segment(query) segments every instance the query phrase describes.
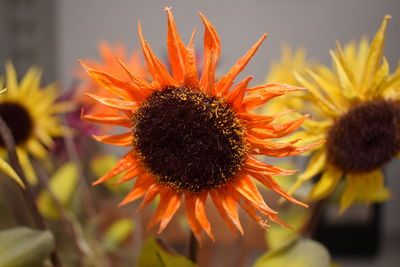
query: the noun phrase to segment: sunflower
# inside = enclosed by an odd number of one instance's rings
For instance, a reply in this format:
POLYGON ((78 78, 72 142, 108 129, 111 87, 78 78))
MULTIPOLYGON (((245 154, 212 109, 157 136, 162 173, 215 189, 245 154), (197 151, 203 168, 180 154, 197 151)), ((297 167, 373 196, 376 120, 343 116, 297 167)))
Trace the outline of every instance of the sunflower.
MULTIPOLYGON (((126 72, 121 67, 117 60, 117 58, 127 63, 125 63, 129 68, 142 77, 147 78, 148 75, 145 66, 142 62, 138 50, 128 56, 125 47, 121 44, 117 44, 112 46, 106 42, 100 42, 98 46, 101 58, 102 60, 98 61, 91 59, 84 60, 93 67, 108 73, 124 81, 129 81, 130 79, 126 72)), ((113 95, 109 90, 105 90, 102 86, 100 86, 83 71, 80 68, 77 72, 77 76, 81 81, 79 88, 79 95, 78 100, 84 107, 89 109, 94 113, 98 113, 104 111, 104 105, 100 104, 92 99, 86 97, 85 93, 95 93, 98 95, 105 97, 112 97, 113 95)))
POLYGON ((287 143, 276 143, 267 139, 284 136, 295 130, 305 120, 307 116, 283 125, 276 124, 272 121, 281 115, 265 116, 248 113, 250 110, 261 105, 272 98, 300 88, 279 84, 270 84, 247 88, 252 75, 233 86, 233 81, 247 64, 266 37, 266 34, 218 81, 214 80, 215 69, 220 53, 220 41, 216 30, 203 14, 199 13, 205 27, 204 40, 204 67, 200 80, 196 68, 194 49, 194 31, 187 47, 178 34, 171 10, 166 8, 168 20, 167 45, 172 76, 154 54, 143 37, 140 22, 138 28, 139 37, 148 69, 155 81, 149 82, 132 72, 120 61, 121 66, 131 78, 130 82, 120 80, 107 73, 89 67, 82 63, 89 75, 120 98, 107 98, 89 94, 94 99, 107 106, 125 112, 120 116, 111 116, 102 114, 84 115, 86 119, 94 122, 118 125, 128 128, 127 132, 118 135, 94 136, 97 140, 107 144, 130 147, 130 151, 123 157, 109 173, 97 180, 94 184, 102 183, 125 171, 124 175, 115 183, 118 184, 136 178, 133 189, 119 205, 123 205, 144 196, 140 209, 155 199, 158 194, 161 200, 149 224, 149 228, 160 222, 159 233, 165 228, 183 200, 190 228, 200 242, 203 230, 214 240, 214 236, 205 212, 206 199, 209 195, 221 215, 233 232, 236 228, 243 233, 238 216, 237 203, 262 227, 266 227, 266 223, 261 214, 278 223, 287 226, 264 201, 252 178, 256 179, 270 189, 296 204, 307 206, 290 196, 272 179, 271 175, 288 175, 296 172, 279 168, 259 161, 252 155, 266 155, 276 157, 284 157, 298 154, 315 146, 297 147, 293 145, 297 140, 287 143))
MULTIPOLYGON (((36 176, 31 164, 29 157, 32 156, 39 159, 45 160, 47 157, 47 149, 53 145, 53 137, 62 136, 67 130, 60 124, 59 120, 55 115, 70 109, 70 104, 65 102, 54 103, 58 96, 56 86, 52 84, 42 88, 40 87, 41 71, 34 67, 30 68, 25 75, 20 83, 18 83, 16 72, 12 64, 10 62, 6 64, 6 92, 0 95, 0 116, 8 126, 15 141, 18 156, 28 180, 32 183, 36 183, 36 176)), ((0 137, 0 153, 3 160, 6 158, 6 154, 3 141, 0 137)))
POLYGON ((320 200, 330 195, 339 183, 343 180, 344 188, 340 197, 340 212, 345 211, 356 199, 369 203, 386 200, 389 195, 388 191, 384 186, 384 176, 381 170, 382 166, 398 155, 400 147, 400 108, 399 97, 396 93, 400 83, 400 67, 390 76, 387 60, 382 56, 387 22, 391 17, 386 15, 371 44, 364 38, 358 45, 353 42, 343 48, 337 41, 336 52, 331 51, 333 66, 332 70, 327 68, 323 76, 310 71, 308 77, 298 75, 299 82, 308 88, 308 95, 313 101, 308 103, 324 115, 324 119, 320 121, 307 121, 302 125, 303 131, 293 134, 298 138, 302 138, 304 143, 327 139, 326 144, 314 149, 313 154, 304 173, 298 176, 298 180, 290 191, 291 194, 306 181, 321 173, 321 179, 314 184, 309 196, 311 200, 320 200))

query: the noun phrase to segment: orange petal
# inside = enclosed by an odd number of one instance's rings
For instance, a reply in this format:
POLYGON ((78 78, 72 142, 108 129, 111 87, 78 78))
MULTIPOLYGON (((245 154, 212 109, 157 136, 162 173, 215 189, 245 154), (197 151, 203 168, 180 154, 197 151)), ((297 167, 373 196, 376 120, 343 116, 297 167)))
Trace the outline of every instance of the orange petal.
POLYGON ((308 205, 304 203, 297 200, 287 193, 272 177, 268 175, 262 174, 256 171, 248 171, 248 173, 268 188, 273 191, 277 193, 286 199, 294 203, 304 207, 308 207, 308 205))
POLYGON ((146 174, 148 175, 143 175, 139 176, 135 183, 133 188, 130 192, 125 198, 118 206, 121 206, 134 201, 142 196, 148 191, 149 187, 155 183, 155 179, 151 177, 151 175, 146 174))
POLYGON ((253 56, 263 41, 267 36, 267 34, 264 34, 260 39, 243 57, 238 60, 226 75, 219 80, 219 81, 215 86, 215 90, 218 95, 224 95, 226 94, 233 83, 233 81, 241 71, 242 71, 249 61, 253 56))
POLYGON ((94 139, 95 139, 100 142, 107 144, 109 144, 119 146, 128 147, 132 145, 132 135, 131 131, 126 133, 114 135, 108 135, 100 136, 92 135, 94 139))
POLYGON ((194 29, 190 42, 187 48, 186 54, 185 65, 185 69, 184 86, 189 87, 194 89, 194 90, 199 88, 199 80, 198 76, 196 59, 194 47, 194 37, 196 30, 197 29, 194 29))
POLYGON ((291 175, 299 171, 297 170, 287 170, 265 163, 257 160, 256 158, 249 156, 244 165, 247 169, 258 172, 262 172, 269 175, 291 175))
POLYGON ((132 83, 134 83, 137 89, 137 90, 141 89, 140 94, 146 97, 154 89, 151 84, 141 77, 129 69, 121 60, 117 58, 117 60, 120 65, 131 79, 132 83))
POLYGON ((208 20, 203 14, 199 12, 201 18, 205 28, 204 39, 204 64, 202 76, 200 80, 200 86, 203 92, 207 93, 210 95, 214 95, 214 85, 215 73, 216 65, 220 55, 220 40, 216 31, 212 24, 208 20))
POLYGON ((100 114, 93 114, 89 115, 84 115, 81 117, 92 122, 108 124, 112 125, 116 125, 130 128, 131 126, 132 128, 132 123, 130 119, 125 117, 122 117, 118 115, 100 114))
POLYGON ((286 111, 272 116, 259 115, 257 114, 245 113, 239 112, 241 113, 237 113, 237 115, 242 121, 244 125, 248 128, 261 127, 268 124, 274 120, 279 117, 287 114, 293 111, 286 111))
POLYGON ((232 187, 235 190, 246 199, 256 208, 265 214, 276 214, 277 212, 271 209, 265 202, 256 186, 252 180, 248 175, 241 175, 243 176, 237 178, 232 187))
POLYGON ((160 201, 156 211, 153 217, 149 222, 148 229, 152 227, 160 221, 160 226, 157 233, 160 234, 166 227, 179 207, 181 202, 181 194, 175 192, 169 189, 164 189, 160 194, 160 201))
POLYGON ((95 95, 88 93, 86 95, 92 98, 100 103, 112 108, 124 111, 133 111, 137 109, 138 105, 138 104, 134 102, 126 101, 115 98, 108 98, 95 95))
POLYGON ((203 229, 202 227, 196 218, 195 213, 195 204, 196 204, 194 195, 191 193, 186 193, 185 196, 185 209, 187 216, 188 222, 192 230, 192 231, 196 238, 199 242, 200 246, 202 245, 202 239, 201 234, 203 229))
POLYGON ((301 125, 310 115, 305 115, 301 117, 301 118, 287 122, 288 123, 278 124, 270 123, 262 128, 253 128, 248 130, 248 134, 253 136, 257 138, 263 139, 278 138, 286 136, 290 134, 299 128, 301 125))
POLYGON ((94 182, 93 181, 92 185, 96 185, 104 182, 109 180, 115 176, 130 168, 134 165, 137 164, 137 159, 135 155, 130 151, 122 157, 110 171, 106 174, 94 182))
POLYGON ((161 62, 153 53, 146 41, 144 39, 142 33, 140 22, 138 24, 138 32, 143 52, 147 65, 149 71, 153 77, 158 83, 162 87, 170 86, 179 87, 178 83, 174 80, 168 72, 164 65, 161 62))
POLYGON ((113 185, 117 185, 133 179, 142 174, 145 173, 145 169, 140 165, 139 164, 137 165, 132 167, 117 181, 113 183, 113 185))
POLYGON ((169 59, 174 79, 178 82, 182 84, 185 74, 184 60, 186 57, 186 49, 184 44, 179 36, 171 10, 172 9, 166 7, 163 11, 167 12, 168 20, 167 46, 168 48, 169 59))
POLYGON ((196 218, 202 227, 212 240, 215 241, 215 238, 211 230, 211 226, 206 216, 205 209, 205 205, 207 197, 208 192, 203 192, 198 194, 199 195, 195 197, 195 214, 196 218))
POLYGON ((152 184, 148 189, 145 195, 143 200, 140 205, 137 209, 136 211, 138 212, 144 207, 153 201, 157 195, 161 192, 161 187, 159 184, 155 183, 156 184, 152 184))
POLYGON ((134 86, 128 82, 122 81, 105 72, 97 70, 92 69, 86 65, 81 61, 79 61, 89 75, 99 84, 116 95, 126 100, 135 101, 142 101, 145 96, 142 89, 134 86))
POLYGON ((232 197, 233 192, 232 188, 230 186, 226 186, 218 189, 218 194, 222 205, 224 209, 227 213, 229 217, 235 225, 241 234, 243 235, 243 229, 240 222, 237 208, 235 199, 232 197))
POLYGON ((300 140, 295 140, 288 143, 276 143, 266 140, 256 140, 256 138, 248 138, 247 139, 249 143, 251 143, 251 154, 264 155, 274 157, 284 157, 297 155, 309 150, 321 144, 325 143, 325 141, 322 141, 302 147, 297 147, 292 145, 300 140))
POLYGON ((236 194, 235 192, 234 197, 236 201, 249 216, 260 225, 263 229, 267 229, 268 226, 265 220, 263 220, 263 218, 257 215, 257 209, 252 206, 249 201, 243 198, 237 193, 236 194))
POLYGON ((228 93, 225 97, 227 103, 231 105, 231 106, 234 110, 239 111, 242 104, 242 103, 248 84, 253 77, 254 76, 248 76, 240 82, 230 91, 228 93))
POLYGON ((242 110, 250 110, 261 105, 265 103, 272 98, 287 94, 288 92, 297 91, 302 91, 306 88, 297 87, 286 84, 266 84, 263 85, 247 89, 248 94, 243 101, 242 110))
MULTIPOLYGON (((218 211, 223 219, 228 225, 230 229, 233 233, 237 233, 235 231, 235 227, 222 204, 222 201, 219 195, 217 190, 212 190, 211 192, 210 190, 210 195, 218 211)), ((243 235, 242 231, 241 232, 243 235)))

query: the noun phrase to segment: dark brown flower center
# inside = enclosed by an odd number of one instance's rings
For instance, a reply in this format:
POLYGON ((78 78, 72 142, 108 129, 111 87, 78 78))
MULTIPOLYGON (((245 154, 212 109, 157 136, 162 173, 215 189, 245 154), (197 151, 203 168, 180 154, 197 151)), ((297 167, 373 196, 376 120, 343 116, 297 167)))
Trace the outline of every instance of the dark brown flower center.
POLYGON ((133 126, 134 145, 144 164, 148 169, 161 182, 182 191, 199 192, 203 190, 215 188, 227 182, 240 170, 246 157, 248 151, 245 140, 245 130, 232 109, 220 98, 207 96, 206 94, 184 88, 166 88, 166 89, 154 92, 142 105, 133 118, 133 126))
MULTIPOLYGON (((33 122, 31 117, 26 108, 21 105, 17 103, 11 102, 4 102, 0 104, 0 115, 5 122, 9 128, 14 139, 15 144, 18 145, 23 143, 27 141, 31 134, 33 129, 33 122)), ((0 146, 4 147, 4 142, 0 136, 0 146)))
POLYGON ((328 133, 327 144, 328 158, 330 162, 343 171, 349 173, 357 173, 370 171, 380 167, 392 159, 400 151, 400 105, 396 102, 385 100, 373 100, 358 105, 351 109, 344 115, 338 119, 328 133))

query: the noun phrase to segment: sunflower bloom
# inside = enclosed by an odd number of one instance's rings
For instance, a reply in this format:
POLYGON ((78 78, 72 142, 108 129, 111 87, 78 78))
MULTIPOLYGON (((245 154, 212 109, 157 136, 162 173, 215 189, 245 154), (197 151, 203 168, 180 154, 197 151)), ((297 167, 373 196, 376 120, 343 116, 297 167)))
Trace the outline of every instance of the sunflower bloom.
POLYGON ((315 149, 305 172, 298 176, 298 180, 289 193, 292 193, 305 182, 321 172, 321 178, 313 187, 309 196, 311 200, 317 200, 327 197, 343 179, 345 185, 340 200, 340 212, 344 211, 357 199, 368 203, 383 201, 389 197, 389 192, 384 186, 384 177, 380 167, 399 154, 400 144, 400 113, 399 96, 396 90, 400 84, 400 67, 390 76, 388 62, 382 55, 384 47, 385 32, 390 15, 385 17, 371 44, 364 38, 358 45, 351 43, 343 48, 337 43, 336 52, 331 51, 334 69, 326 68, 323 74, 317 74, 310 70, 308 77, 298 75, 298 81, 309 89, 307 97, 313 98, 311 104, 324 116, 324 120, 318 121, 307 121, 302 125, 303 131, 293 134, 298 138, 302 138, 305 143, 326 139, 326 144, 315 149))
MULTIPOLYGON (((69 131, 68 129, 61 125, 59 119, 55 114, 65 112, 71 109, 71 104, 66 102, 56 102, 58 96, 56 84, 51 84, 43 88, 40 87, 41 75, 41 71, 34 67, 30 68, 23 78, 20 83, 18 83, 15 69, 11 63, 6 63, 6 91, 0 95, 0 115, 9 128, 14 139, 19 159, 29 182, 36 183, 36 176, 31 164, 29 157, 32 156, 38 159, 43 160, 47 159, 48 151, 46 150, 54 145, 53 138, 61 136, 69 131)), ((4 149, 4 143, 0 139, 0 154, 2 159, 6 159, 6 153, 4 149)))
MULTIPOLYGON (((147 78, 148 75, 144 64, 141 60, 138 51, 135 51, 132 55, 128 55, 125 48, 121 43, 113 46, 105 42, 101 42, 99 45, 99 49, 101 60, 85 59, 86 62, 94 68, 101 70, 114 76, 123 81, 128 81, 131 79, 117 61, 117 58, 121 60, 133 71, 142 77, 147 78)), ((113 93, 105 89, 83 72, 80 69, 77 73, 77 77, 82 81, 79 87, 80 94, 78 100, 85 108, 90 109, 91 112, 96 113, 104 112, 105 106, 90 98, 86 97, 85 93, 95 93, 103 97, 112 97, 113 93)))
POLYGON ((158 194, 161 200, 149 224, 149 228, 159 223, 159 232, 163 231, 183 201, 189 224, 197 239, 201 241, 201 234, 204 230, 213 241, 215 239, 205 212, 205 204, 209 195, 219 212, 232 231, 236 228, 243 233, 238 214, 237 203, 262 227, 267 227, 262 216, 286 226, 277 215, 264 201, 254 182, 253 178, 287 199, 299 205, 307 206, 290 196, 272 179, 271 175, 288 175, 294 173, 259 161, 252 155, 265 155, 277 157, 296 155, 315 146, 295 147, 296 140, 288 143, 276 143, 267 139, 284 136, 295 130, 305 120, 307 116, 283 125, 276 124, 272 121, 280 115, 266 116, 252 114, 248 111, 259 106, 274 97, 300 89, 289 85, 271 84, 248 88, 248 84, 252 77, 248 77, 233 86, 233 81, 247 64, 266 37, 265 35, 218 81, 214 81, 215 69, 220 53, 220 42, 217 32, 204 15, 199 14, 205 27, 204 40, 204 66, 201 78, 198 77, 194 49, 194 32, 187 47, 179 37, 170 8, 165 8, 168 20, 167 45, 172 76, 154 54, 143 37, 140 22, 138 28, 139 37, 148 69, 154 80, 149 82, 132 72, 121 62, 121 66, 132 79, 128 82, 122 81, 106 73, 83 65, 90 76, 116 94, 120 98, 107 98, 89 95, 97 101, 107 106, 125 112, 120 116, 113 116, 98 114, 83 116, 89 121, 119 125, 128 128, 127 132, 118 135, 94 136, 97 140, 107 144, 130 147, 131 149, 116 165, 109 173, 97 180, 94 184, 102 183, 125 171, 117 184, 136 178, 134 187, 120 205, 126 204, 144 196, 140 209, 154 200, 158 194))

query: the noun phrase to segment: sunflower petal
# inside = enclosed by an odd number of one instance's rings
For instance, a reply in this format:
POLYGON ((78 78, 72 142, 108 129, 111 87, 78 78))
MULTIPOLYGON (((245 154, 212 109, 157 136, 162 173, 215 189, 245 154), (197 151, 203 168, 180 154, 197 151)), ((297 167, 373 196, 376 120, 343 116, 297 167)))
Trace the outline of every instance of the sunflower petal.
POLYGON ((102 136, 92 135, 92 137, 98 141, 103 143, 108 144, 119 146, 128 147, 132 145, 132 134, 131 132, 127 132, 127 133, 118 134, 114 135, 106 135, 102 136))
POLYGON ((210 223, 207 218, 205 211, 205 204, 207 197, 208 192, 201 192, 195 199, 195 215, 197 220, 200 224, 204 230, 213 241, 215 241, 215 238, 211 230, 211 226, 210 223))
POLYGON ((186 54, 185 65, 185 72, 184 83, 183 81, 184 86, 193 88, 193 90, 198 90, 199 88, 199 79, 198 75, 196 59, 194 47, 194 37, 196 30, 197 29, 194 29, 190 42, 187 48, 186 54))
POLYGON ((142 101, 146 96, 145 92, 140 88, 134 86, 128 82, 120 80, 105 72, 93 69, 89 67, 81 60, 80 63, 86 71, 98 84, 107 89, 116 95, 126 100, 133 101, 142 101))
POLYGON ((370 46, 365 66, 363 77, 361 83, 361 92, 366 96, 369 92, 370 86, 372 84, 372 80, 375 76, 375 74, 379 67, 382 57, 384 46, 385 36, 386 32, 387 22, 392 16, 386 15, 383 21, 370 46))
POLYGON ((315 201, 319 200, 328 196, 335 188, 338 183, 342 177, 343 173, 338 169, 332 166, 330 166, 323 174, 321 178, 313 187, 308 197, 310 200, 315 201))
MULTIPOLYGON (((234 234, 235 232, 235 226, 232 222, 233 219, 227 214, 227 210, 224 207, 222 203, 222 199, 220 196, 221 192, 218 190, 212 190, 211 192, 210 190, 210 195, 218 211, 223 219, 228 225, 230 229, 234 234)), ((243 230, 241 227, 240 222, 239 220, 240 229, 238 226, 239 231, 243 234, 243 230)))
POLYGON ((205 28, 204 39, 204 64, 202 76, 200 80, 200 87, 203 92, 213 95, 214 93, 214 85, 216 65, 220 55, 220 40, 216 31, 212 24, 208 20, 203 14, 199 12, 200 16, 205 28))
POLYGON ((139 198, 142 197, 155 182, 155 180, 149 175, 142 175, 140 176, 139 176, 135 183, 133 188, 130 192, 118 206, 121 206, 134 201, 139 198))
POLYGON ((166 189, 160 193, 160 201, 158 205, 157 209, 153 217, 150 221, 148 225, 148 229, 152 227, 160 221, 160 226, 157 233, 160 234, 166 227, 179 207, 181 200, 181 194, 176 193, 170 189, 166 189))
POLYGON ((121 126, 129 128, 132 127, 132 123, 130 119, 118 115, 104 114, 91 114, 89 115, 82 115, 82 119, 83 118, 92 122, 100 123, 104 123, 108 124, 121 126))
POLYGON ((326 165, 326 154, 325 150, 321 149, 313 155, 309 162, 305 171, 297 177, 297 179, 295 183, 288 191, 289 194, 293 194, 303 183, 312 178, 316 175, 320 173, 326 165))
POLYGON ((241 58, 236 62, 226 75, 219 80, 215 86, 215 91, 216 91, 218 95, 224 95, 226 94, 233 83, 233 81, 237 76, 245 67, 250 60, 254 55, 258 49, 259 47, 267 36, 267 34, 263 34, 263 35, 255 45, 241 58))
POLYGON ((178 87, 179 85, 174 79, 168 72, 168 71, 158 58, 155 56, 147 43, 144 39, 142 34, 141 25, 139 21, 138 26, 138 32, 140 40, 140 42, 147 65, 149 71, 153 77, 156 82, 162 87, 169 86, 173 86, 178 87))
POLYGON ((185 195, 185 209, 187 216, 188 222, 192 230, 192 231, 196 238, 199 242, 200 246, 202 245, 202 238, 201 234, 203 230, 202 226, 200 224, 196 218, 195 213, 195 208, 196 202, 195 198, 193 194, 187 193, 185 195))
POLYGON ((362 179, 363 177, 359 177, 356 175, 352 174, 348 174, 346 178, 347 183, 345 188, 341 196, 340 201, 340 206, 339 213, 341 214, 343 213, 352 205, 356 198, 357 194, 357 185, 360 179, 361 178, 362 179))
POLYGON ((239 111, 242 104, 243 100, 248 84, 253 77, 254 76, 248 76, 240 82, 230 91, 228 93, 225 97, 227 103, 231 105, 232 109, 239 111))
POLYGON ((186 50, 185 46, 180 37, 177 31, 173 15, 172 16, 171 8, 165 8, 164 11, 167 12, 168 20, 167 49, 168 47, 169 60, 174 78, 177 82, 182 83, 185 75, 185 71, 184 60, 186 57, 186 50))
POLYGON ((123 156, 108 173, 103 176, 92 183, 92 185, 96 185, 102 183, 111 179, 117 175, 130 168, 135 164, 136 164, 136 158, 133 154, 132 152, 129 152, 123 156))
POLYGON ((126 101, 115 98, 111 98, 103 97, 87 93, 86 95, 92 98, 100 103, 112 108, 124 111, 133 111, 138 108, 138 104, 134 102, 126 101))

